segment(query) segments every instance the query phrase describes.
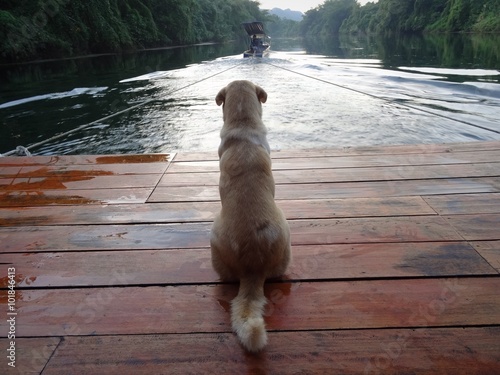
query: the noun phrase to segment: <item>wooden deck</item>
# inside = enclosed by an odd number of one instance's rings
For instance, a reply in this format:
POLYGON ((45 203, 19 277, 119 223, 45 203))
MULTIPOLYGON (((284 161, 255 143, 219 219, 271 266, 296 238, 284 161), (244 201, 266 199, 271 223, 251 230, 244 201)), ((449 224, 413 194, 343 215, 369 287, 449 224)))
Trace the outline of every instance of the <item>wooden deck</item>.
POLYGON ((209 229, 219 207, 217 154, 185 153, 166 155, 76 156, 18 158, 0 158, 0 276, 2 281, 1 374, 426 374, 500 374, 500 141, 465 144, 379 147, 273 152, 277 203, 285 211, 291 227, 294 259, 285 280, 266 283, 269 346, 257 356, 244 353, 230 329, 229 302, 237 293, 237 285, 220 283, 210 265, 209 229), (15 267, 16 369, 9 367, 6 356, 11 340, 7 340, 8 268, 15 267))

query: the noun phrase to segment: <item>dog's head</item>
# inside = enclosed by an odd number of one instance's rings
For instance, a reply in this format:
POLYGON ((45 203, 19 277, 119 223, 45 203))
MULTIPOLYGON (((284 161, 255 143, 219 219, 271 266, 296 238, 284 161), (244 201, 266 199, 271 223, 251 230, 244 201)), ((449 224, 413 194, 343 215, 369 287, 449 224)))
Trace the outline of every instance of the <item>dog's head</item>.
POLYGON ((223 108, 224 118, 226 117, 226 106, 234 113, 240 113, 245 112, 245 110, 255 111, 257 109, 261 116, 261 103, 265 103, 267 99, 267 93, 261 87, 256 85, 249 81, 242 80, 240 81, 233 81, 227 86, 220 90, 215 99, 218 106, 224 104, 223 108))

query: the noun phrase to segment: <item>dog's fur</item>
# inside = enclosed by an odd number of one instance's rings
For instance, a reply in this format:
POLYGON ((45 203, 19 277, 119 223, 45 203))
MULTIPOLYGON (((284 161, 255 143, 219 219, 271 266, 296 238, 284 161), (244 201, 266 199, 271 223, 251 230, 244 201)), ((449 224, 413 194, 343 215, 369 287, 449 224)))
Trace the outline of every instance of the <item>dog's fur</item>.
POLYGON ((220 166, 220 176, 219 189, 222 208, 213 225, 210 238, 213 267, 224 281, 240 281, 238 296, 231 302, 231 314, 232 326, 244 347, 253 353, 260 350, 268 343, 263 316, 263 310, 266 303, 263 288, 266 279, 283 275, 291 258, 289 226, 282 212, 276 205, 274 199, 275 185, 271 169, 270 149, 266 137, 267 131, 262 121, 262 105, 267 99, 267 93, 261 88, 248 81, 234 81, 220 91, 216 97, 217 106, 223 104, 223 125, 219 150, 220 166))

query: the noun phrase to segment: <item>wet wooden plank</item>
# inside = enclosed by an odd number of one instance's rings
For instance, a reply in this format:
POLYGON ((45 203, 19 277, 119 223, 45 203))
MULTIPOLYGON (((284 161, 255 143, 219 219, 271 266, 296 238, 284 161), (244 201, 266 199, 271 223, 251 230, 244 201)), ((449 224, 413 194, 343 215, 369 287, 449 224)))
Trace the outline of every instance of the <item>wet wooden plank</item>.
MULTIPOLYGON (((500 277, 483 277, 478 278, 374 280, 325 282, 273 283, 266 284, 265 292, 269 302, 264 313, 268 330, 297 330, 428 327, 497 325, 500 320, 500 277)), ((214 285, 155 286, 149 287, 21 290, 16 305, 24 323, 17 327, 18 337, 26 337, 70 335, 147 334, 209 332, 230 332, 229 303, 237 294, 237 284, 220 284, 214 285)), ((5 336, 5 326, 1 326, 0 335, 5 336)))
POLYGON ((340 245, 317 245, 297 246, 293 247, 293 260, 289 269, 288 276, 291 280, 351 279, 395 277, 407 278, 414 277, 454 276, 477 275, 495 275, 495 270, 475 252, 471 246, 463 242, 433 242, 413 243, 372 243, 340 245))
POLYGON ((16 267, 16 286, 22 288, 103 286, 148 285, 171 285, 191 283, 213 283, 218 282, 218 275, 212 270, 210 248, 192 249, 150 250, 126 251, 65 252, 0 254, 0 262, 16 267))
MULTIPOLYGON (((221 208, 218 201, 211 202, 181 202, 146 204, 128 204, 65 206, 52 206, 49 211, 44 207, 16 207, 0 210, 0 226, 19 226, 89 224, 127 224, 191 222, 212 221, 221 208)), ((292 200, 279 203, 288 219, 326 218, 341 217, 390 216, 432 215, 436 213, 419 197, 396 197, 392 198, 365 198, 322 200, 292 200)))
POLYGON ((482 241, 480 242, 471 242, 471 244, 486 261, 500 273, 500 241, 482 241))
POLYGON ((7 187, 12 184, 12 183, 14 179, 12 178, 0 178, 0 189, 7 187))
POLYGON ((492 193, 490 194, 459 194, 455 195, 433 196, 424 197, 424 199, 438 214, 443 215, 468 214, 483 214, 500 213, 500 194, 496 193, 492 193))
MULTIPOLYGON (((493 178, 469 178, 414 180, 386 181, 373 181, 361 183, 352 182, 348 183, 287 184, 276 185, 276 199, 280 200, 289 199, 323 199, 346 198, 386 197, 405 196, 480 193, 495 193, 500 192, 500 177, 493 178)), ((183 187, 157 187, 147 202, 192 201, 214 201, 219 200, 218 186, 185 186, 183 187)))
POLYGON ((144 174, 142 175, 135 175, 99 176, 87 176, 89 175, 38 177, 16 177, 9 185, 0 183, 0 191, 15 192, 22 192, 33 191, 38 192, 50 190, 69 190, 102 189, 117 189, 132 188, 155 187, 163 174, 144 174))
POLYGON ((197 172, 189 173, 191 172, 181 173, 168 173, 163 176, 158 186, 170 187, 168 186, 202 186, 209 185, 213 186, 219 184, 219 178, 220 174, 217 170, 217 172, 197 172))
MULTIPOLYGON (((365 155, 384 155, 407 154, 442 153, 467 152, 473 152, 493 150, 499 150, 500 148, 498 141, 482 141, 480 142, 454 143, 440 144, 398 145, 363 146, 351 147, 336 147, 319 149, 283 150, 271 150, 272 159, 314 157, 356 155, 360 154, 365 155)), ((181 152, 176 155, 174 162, 213 160, 218 160, 217 149, 209 152, 181 152)))
MULTIPOLYGON (((0 227, 0 238, 5 252, 67 251, 90 250, 125 250, 183 248, 196 248, 209 246, 209 234, 212 223, 203 223, 126 225, 43 226, 25 227, 0 227)), ((439 217, 431 216, 417 216, 405 217, 360 218, 347 219, 297 220, 289 222, 291 230, 291 240, 293 245, 347 243, 456 241, 464 240, 446 221, 439 217)))
POLYGON ((277 188, 277 199, 318 199, 331 198, 380 197, 434 195, 450 194, 481 193, 500 192, 500 178, 459 178, 455 179, 440 179, 397 181, 389 181, 354 183, 320 184, 304 184, 280 185, 277 188))
POLYGON ((45 226, 0 228, 0 240, 3 244, 3 251, 8 252, 64 251, 95 250, 128 250, 207 247, 209 243, 209 234, 212 223, 189 223, 185 224, 155 224, 133 225, 92 225, 70 226, 45 226))
POLYGON ((328 218, 357 217, 369 217, 400 216, 423 215, 435 215, 435 213, 425 202, 421 197, 409 196, 411 197, 393 197, 371 198, 323 199, 295 200, 280 201, 278 204, 285 214, 288 219, 328 218))
POLYGON ((3 179, 11 179, 18 175, 22 168, 19 166, 14 166, 10 167, 0 167, 0 180, 3 179))
POLYGON ((220 202, 184 202, 183 203, 129 204, 125 203, 117 204, 58 206, 51 206, 50 210, 45 207, 17 207, 0 209, 0 226, 35 226, 70 225, 117 224, 175 223, 212 221, 220 210, 220 202))
POLYGON ((500 214, 479 214, 475 215, 457 215, 444 217, 465 239, 470 241, 489 240, 500 240, 500 214))
POLYGON ((351 147, 351 149, 356 152, 363 153, 369 153, 373 152, 384 153, 439 153, 446 152, 444 153, 464 152, 475 152, 489 150, 498 150, 500 149, 498 140, 492 141, 480 141, 470 142, 427 144, 420 144, 386 145, 364 146, 351 147))
MULTIPOLYGON (((219 281, 217 274, 212 270, 210 248, 190 249, 121 251, 25 253, 13 254, 0 254, 0 263, 10 264, 17 269, 17 287, 21 288, 101 286, 109 286, 113 280, 121 284, 146 285, 171 285, 193 283, 214 283, 219 281)), ((293 259, 287 274, 287 280, 293 281, 399 277, 403 278, 432 276, 497 275, 497 271, 486 262, 471 246, 464 242, 426 242, 422 243, 403 243, 293 246, 293 259)))
MULTIPOLYGON (((500 177, 500 163, 482 163, 478 164, 427 165, 415 167, 408 166, 394 167, 371 167, 327 169, 279 170, 273 172, 276 184, 344 182, 379 181, 384 181, 445 178, 476 177, 500 177)), ((164 175, 160 182, 159 186, 195 186, 218 185, 219 181, 219 172, 169 173, 164 175)))
POLYGON ((43 156, 21 157, 0 157, 0 166, 28 166, 39 165, 52 166, 56 165, 60 166, 94 164, 100 164, 104 165, 108 164, 153 163, 168 163, 175 157, 175 153, 171 153, 167 154, 128 154, 106 155, 63 155, 43 156))
POLYGON ((234 335, 222 333, 215 334, 67 337, 44 371, 48 375, 67 374, 69 368, 71 373, 85 375, 91 373, 114 374, 162 374, 167 368, 169 374, 192 374, 202 372, 208 374, 293 374, 299 369, 305 374, 395 374, 449 375, 464 374, 477 375, 494 374, 500 365, 500 329, 496 327, 467 328, 409 329, 343 331, 269 332, 269 345, 260 355, 248 355, 240 348, 234 335))
POLYGON ((23 166, 20 171, 22 176, 37 177, 72 176, 93 176, 114 175, 161 174, 166 170, 169 164, 168 162, 158 163, 141 163, 140 166, 136 163, 116 164, 93 164, 71 165, 23 166))
POLYGON ((457 241, 463 240, 442 218, 430 216, 418 216, 414 217, 408 217, 339 219, 311 220, 298 220, 289 222, 291 231, 292 244, 319 244, 346 243, 379 243, 402 242, 457 241))
MULTIPOLYGON (((440 153, 424 154, 419 153, 415 154, 387 155, 367 155, 327 156, 319 158, 313 158, 309 157, 286 159, 277 159, 273 160, 273 170, 321 169, 342 168, 373 167, 406 166, 465 164, 500 162, 500 150, 490 150, 492 151, 470 152, 440 153)), ((209 160, 205 161, 183 162, 179 161, 171 164, 168 171, 170 173, 199 172, 217 172, 219 169, 219 164, 217 160, 209 160)))
POLYGON ((52 190, 38 191, 34 190, 16 191, 0 191, 0 208, 19 207, 49 206, 56 205, 90 205, 136 203, 145 203, 153 190, 152 186, 151 188, 138 188, 116 189, 112 188, 104 189, 68 190, 52 190))
POLYGON ((10 340, 5 337, 0 338, 0 346, 4 351, 5 354, 0 362, 0 372, 3 374, 21 374, 25 375, 34 374, 41 374, 44 368, 55 351, 61 340, 59 337, 35 338, 15 338, 15 350, 16 354, 15 363, 15 367, 10 366, 7 364, 11 361, 7 358, 8 353, 7 351, 10 347, 10 340))

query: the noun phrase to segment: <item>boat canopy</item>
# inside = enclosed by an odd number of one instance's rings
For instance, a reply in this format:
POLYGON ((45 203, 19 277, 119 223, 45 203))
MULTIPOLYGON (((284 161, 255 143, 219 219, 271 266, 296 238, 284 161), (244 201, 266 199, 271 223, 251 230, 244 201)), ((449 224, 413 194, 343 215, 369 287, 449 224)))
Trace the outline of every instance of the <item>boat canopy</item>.
POLYGON ((263 23, 261 22, 251 22, 247 23, 243 23, 243 26, 249 36, 256 35, 265 35, 263 23))

